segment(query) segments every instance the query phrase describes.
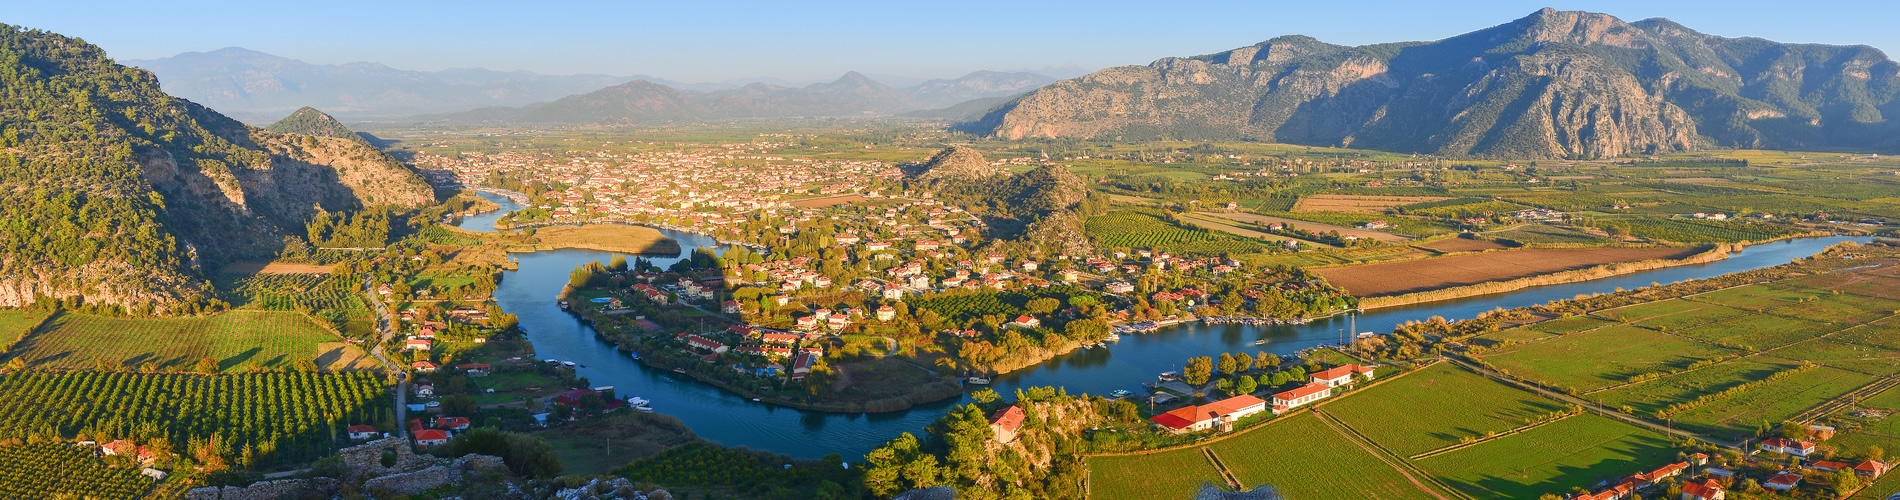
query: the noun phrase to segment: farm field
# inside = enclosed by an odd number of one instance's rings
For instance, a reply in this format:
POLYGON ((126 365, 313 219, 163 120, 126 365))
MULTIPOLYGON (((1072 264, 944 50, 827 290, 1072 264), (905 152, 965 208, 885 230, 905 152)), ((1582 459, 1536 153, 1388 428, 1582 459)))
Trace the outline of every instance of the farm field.
MULTIPOLYGON (((1272 241, 1284 241, 1292 238, 1263 231, 1239 227, 1204 213, 1190 213, 1182 216, 1183 221, 1201 228, 1230 234, 1243 237, 1272 241)), ((1303 242, 1310 245, 1323 246, 1317 243, 1303 242)))
POLYGON ((133 369, 147 363, 163 371, 190 371, 201 358, 212 358, 224 372, 242 371, 252 367, 289 369, 299 361, 315 361, 318 344, 335 341, 339 338, 296 312, 236 310, 205 317, 146 319, 114 318, 68 313, 57 316, 19 342, 6 358, 24 360, 30 367, 57 369, 93 369, 102 364, 133 369))
POLYGON ((1464 238, 1446 238, 1431 242, 1417 245, 1417 247, 1444 253, 1463 252, 1474 252, 1492 250, 1503 250, 1511 247, 1494 241, 1464 238))
POLYGON ((642 226, 611 224, 587 224, 578 226, 553 226, 538 228, 534 234, 536 250, 569 248, 635 254, 647 254, 675 256, 681 252, 678 242, 661 234, 658 230, 642 226))
POLYGON ((1567 334, 1590 330, 1613 324, 1615 322, 1591 316, 1576 316, 1572 317, 1556 319, 1526 326, 1525 328, 1556 334, 1567 334))
POLYGON ((1448 363, 1439 363, 1393 380, 1350 393, 1324 406, 1323 410, 1399 456, 1410 456, 1452 445, 1467 437, 1481 437, 1490 432, 1501 432, 1525 425, 1530 421, 1566 409, 1560 403, 1497 383, 1448 363), (1394 409, 1403 408, 1404 418, 1393 418, 1394 409))
POLYGON ((1244 253, 1262 250, 1266 246, 1258 241, 1210 231, 1202 228, 1177 225, 1150 211, 1122 210, 1090 218, 1085 223, 1085 228, 1091 238, 1101 246, 1113 248, 1153 248, 1191 256, 1213 256, 1231 253, 1244 253))
POLYGON ((1292 212, 1327 212, 1373 214, 1381 214, 1391 207, 1446 200, 1451 198, 1435 196, 1384 196, 1362 195, 1336 195, 1324 194, 1301 197, 1292 208, 1292 212))
POLYGON ((1509 229, 1487 232, 1483 236, 1513 241, 1523 245, 1593 245, 1614 243, 1613 239, 1588 233, 1578 229, 1542 224, 1526 224, 1509 229))
POLYGON ((1211 212, 1206 215, 1262 226, 1277 223, 1287 224, 1299 229, 1319 233, 1336 231, 1343 236, 1354 236, 1388 242, 1397 242, 1410 241, 1411 237, 1379 231, 1334 225, 1295 219, 1247 213, 1217 213, 1211 212))
POLYGON ((0 446, 0 498, 61 498, 126 499, 143 498, 154 483, 151 478, 140 475, 138 467, 111 467, 100 459, 95 448, 64 443, 42 443, 38 444, 17 444, 0 446))
POLYGON ((1625 383, 1631 376, 1668 369, 1684 368, 1697 361, 1721 357, 1734 351, 1650 330, 1623 325, 1618 325, 1495 351, 1484 358, 1497 368, 1550 385, 1585 391, 1625 383))
POLYGON ((0 347, 8 346, 28 333, 51 313, 49 309, 0 309, 0 347))
POLYGON ((1456 451, 1419 460, 1418 465, 1459 489, 1478 498, 1532 499, 1546 493, 1562 493, 1573 487, 1589 487, 1601 481, 1655 468, 1673 460, 1677 452, 1663 436, 1602 417, 1582 414, 1524 432, 1456 451))
POLYGON ((1842 326, 1763 314, 1756 314, 1737 317, 1682 330, 1680 335, 1716 343, 1745 346, 1758 350, 1772 349, 1816 337, 1837 330, 1842 326))
MULTIPOLYGON (((1408 480, 1395 469, 1330 427, 1312 412, 1301 412, 1264 425, 1241 435, 1208 445, 1243 485, 1249 488, 1264 484, 1274 485, 1286 498, 1425 499, 1435 498, 1433 494, 1408 480)), ((1185 498, 1183 491, 1166 498, 1185 498)), ((1153 466, 1149 471, 1169 470, 1153 466)), ((1430 485, 1421 477, 1421 484, 1430 485)))
POLYGON ((1873 382, 1877 379, 1868 375, 1822 366, 1754 388, 1732 397, 1712 402, 1673 417, 1676 426, 1719 437, 1752 434, 1762 422, 1777 423, 1840 395, 1873 382))
POLYGON ((1205 456, 1200 447, 1194 447, 1144 455, 1100 456, 1086 458, 1090 497, 1098 499, 1135 499, 1176 500, 1187 496, 1205 484, 1224 487, 1226 483, 1205 456))
POLYGON ((1315 269, 1331 283, 1344 288, 1360 297, 1394 295, 1495 281, 1502 281, 1562 271, 1587 268, 1603 264, 1661 259, 1678 259, 1698 253, 1701 249, 1677 247, 1657 248, 1523 249, 1385 263, 1315 269))
POLYGON ((1640 383, 1595 393, 1587 394, 1587 398, 1612 408, 1631 407, 1637 415, 1649 415, 1676 403, 1691 401, 1702 395, 1717 393, 1734 386, 1765 378, 1777 372, 1795 367, 1796 363, 1758 356, 1723 363, 1640 383))
POLYGON ((1525 327, 1516 327, 1502 330, 1478 336, 1473 339, 1474 343, 1487 348, 1493 348, 1508 342, 1522 342, 1547 339, 1555 335, 1554 334, 1525 327))
POLYGON ((289 262, 238 262, 226 266, 219 272, 229 275, 284 274, 328 274, 334 269, 335 265, 329 265, 289 262))

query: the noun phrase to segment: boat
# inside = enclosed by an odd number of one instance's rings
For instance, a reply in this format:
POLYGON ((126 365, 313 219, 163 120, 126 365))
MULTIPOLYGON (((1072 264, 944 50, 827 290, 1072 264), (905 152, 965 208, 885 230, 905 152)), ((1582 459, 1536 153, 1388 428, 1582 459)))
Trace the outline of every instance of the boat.
POLYGON ((636 406, 635 409, 642 412, 654 412, 655 410, 650 407, 646 406, 636 406))
POLYGON ((561 364, 568 367, 573 367, 577 366, 577 363, 570 361, 561 361, 561 364))
POLYGON ((687 371, 682 368, 674 368, 672 371, 676 373, 683 374, 687 373, 685 372, 687 371))
POLYGON ((644 407, 649 405, 650 401, 637 396, 629 396, 626 400, 629 405, 637 408, 640 407, 644 407))
POLYGON ((756 397, 750 399, 753 402, 761 402, 761 399, 756 397))
POLYGON ((1129 390, 1118 389, 1113 391, 1109 395, 1114 398, 1121 398, 1126 397, 1132 394, 1129 390))
POLYGON ((1164 372, 1158 375, 1159 380, 1166 381, 1171 381, 1179 379, 1180 373, 1172 371, 1164 372))
POLYGON ((1109 333, 1105 339, 1109 342, 1118 342, 1121 340, 1121 336, 1116 333, 1109 333))
POLYGON ((1260 339, 1253 342, 1253 345, 1259 346, 1260 345, 1266 345, 1269 341, 1265 339, 1260 339))
POLYGON ((987 385, 991 383, 991 379, 980 377, 970 377, 965 380, 966 383, 974 385, 987 385))

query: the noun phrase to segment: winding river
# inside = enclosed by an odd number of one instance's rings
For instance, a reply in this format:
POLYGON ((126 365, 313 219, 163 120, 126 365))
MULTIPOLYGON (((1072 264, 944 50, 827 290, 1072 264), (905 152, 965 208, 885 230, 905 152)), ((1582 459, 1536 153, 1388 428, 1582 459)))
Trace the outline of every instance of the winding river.
MULTIPOLYGON (((678 417, 702 437, 730 446, 741 446, 812 459, 836 452, 850 462, 902 432, 918 433, 959 400, 918 406, 908 411, 878 414, 837 414, 802 411, 760 404, 633 361, 609 344, 596 338, 590 328, 559 309, 554 300, 574 268, 590 261, 608 261, 614 253, 583 250, 558 250, 517 255, 519 270, 505 272, 495 297, 502 309, 517 315, 539 358, 568 360, 585 366, 577 370, 595 385, 613 385, 619 394, 646 397, 657 411, 678 417)), ((1222 353, 1267 351, 1285 356, 1308 347, 1335 343, 1349 322, 1343 317, 1303 325, 1263 326, 1184 324, 1141 335, 1128 335, 1106 348, 1083 350, 997 378, 991 387, 1006 394, 1025 386, 1063 386, 1071 393, 1105 394, 1116 389, 1134 390, 1160 372, 1178 370, 1187 357, 1222 353)), ((1494 308, 1513 308, 1586 294, 1708 277, 1777 265, 1814 254, 1839 241, 1870 241, 1866 238, 1836 236, 1783 241, 1753 246, 1718 262, 1661 269, 1584 282, 1537 287, 1506 293, 1372 311, 1357 317, 1357 330, 1387 332, 1403 321, 1438 316, 1460 320, 1494 308)), ((501 210, 465 218, 458 227, 478 231, 494 231, 493 223, 504 213, 522 207, 505 197, 485 193, 481 195, 501 205, 501 210)), ((694 248, 718 245, 711 237, 667 230, 660 231, 680 243, 682 255, 694 248)), ((646 257, 664 267, 679 259, 646 257)))

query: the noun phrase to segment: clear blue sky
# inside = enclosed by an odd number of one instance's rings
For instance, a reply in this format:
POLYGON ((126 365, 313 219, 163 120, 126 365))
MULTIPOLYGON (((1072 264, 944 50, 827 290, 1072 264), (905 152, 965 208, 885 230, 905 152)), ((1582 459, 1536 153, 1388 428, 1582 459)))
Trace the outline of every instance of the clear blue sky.
POLYGON ((798 1, 512 1, 164 1, 4 0, 0 21, 82 37, 121 59, 144 59, 237 46, 318 63, 369 61, 406 69, 469 67, 549 73, 643 74, 691 82, 767 76, 796 81, 828 80, 848 70, 913 77, 948 77, 975 70, 1038 68, 1072 63, 1088 68, 1145 63, 1161 57, 1209 53, 1252 44, 1282 34, 1304 34, 1341 44, 1438 39, 1520 18, 1543 6, 1610 13, 1628 21, 1664 16, 1702 32, 1727 36, 1756 36, 1779 41, 1871 45, 1893 54, 1900 49, 1900 1, 1625 1, 1261 1, 1043 2, 1019 0, 833 2, 810 6, 798 1))

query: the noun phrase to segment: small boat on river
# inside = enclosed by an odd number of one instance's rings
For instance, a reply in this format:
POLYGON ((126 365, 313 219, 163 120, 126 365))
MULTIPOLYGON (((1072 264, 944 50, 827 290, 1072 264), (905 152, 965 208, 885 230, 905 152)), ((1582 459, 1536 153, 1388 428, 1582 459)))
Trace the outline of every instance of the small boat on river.
POLYGON ((1253 342, 1253 345, 1259 346, 1261 345, 1265 345, 1270 342, 1269 341, 1265 339, 1260 339, 1253 342))
POLYGON ((974 385, 987 385, 991 383, 991 379, 980 377, 970 377, 965 380, 966 383, 974 385))

